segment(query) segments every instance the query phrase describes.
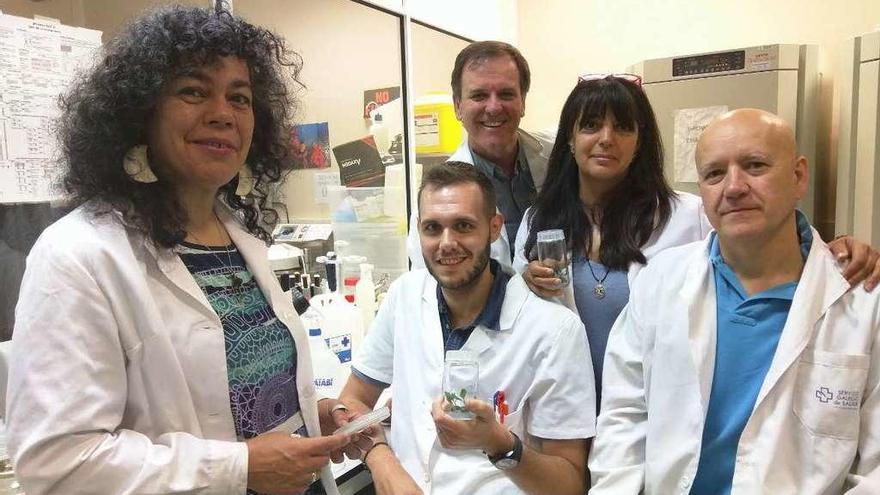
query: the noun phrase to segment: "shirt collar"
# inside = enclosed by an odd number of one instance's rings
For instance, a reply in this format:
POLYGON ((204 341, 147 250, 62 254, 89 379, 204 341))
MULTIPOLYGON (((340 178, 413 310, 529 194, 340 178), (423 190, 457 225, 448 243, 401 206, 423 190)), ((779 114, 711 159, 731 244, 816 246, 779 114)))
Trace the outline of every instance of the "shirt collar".
MULTIPOLYGON (((507 177, 500 168, 492 161, 478 154, 469 146, 473 161, 474 166, 487 175, 496 177, 500 179, 507 179, 507 177)), ((525 154, 525 147, 518 142, 517 161, 516 159, 514 175, 518 175, 527 168, 527 158, 525 154)))
MULTIPOLYGON (((504 271, 500 269, 500 264, 494 259, 490 259, 489 269, 493 276, 493 284, 486 302, 478 317, 466 328, 473 328, 479 325, 492 330, 499 331, 500 327, 499 323, 503 304, 505 297, 507 283, 511 276, 504 271)), ((448 318, 449 314, 449 309, 442 292, 441 286, 437 283, 437 297, 440 314, 448 318)))
MULTIPOLYGON (((810 225, 805 215, 800 210, 796 210, 796 226, 799 239, 799 245, 802 257, 805 262, 809 254, 813 240, 813 233, 810 225)), ((716 268, 721 264, 726 265, 721 255, 717 232, 713 230, 710 235, 709 252, 709 258, 711 262, 716 268)))
MULTIPOLYGON (((744 301, 749 298, 739 279, 733 271, 726 263, 721 255, 717 232, 713 231, 710 235, 709 252, 709 259, 716 271, 740 296, 744 301)), ((805 263, 809 253, 813 238, 812 229, 804 214, 796 209, 796 223, 799 239, 801 254, 805 263)), ((793 296, 793 291, 792 287, 797 285, 797 281, 774 287, 762 292, 760 296, 764 298, 778 298, 791 300, 793 296)))

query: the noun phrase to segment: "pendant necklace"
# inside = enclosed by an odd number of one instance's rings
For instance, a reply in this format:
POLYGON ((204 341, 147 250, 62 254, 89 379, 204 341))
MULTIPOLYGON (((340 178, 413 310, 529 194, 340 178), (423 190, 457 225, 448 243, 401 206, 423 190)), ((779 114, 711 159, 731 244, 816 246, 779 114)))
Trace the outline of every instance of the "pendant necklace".
MULTIPOLYGON (((594 273, 590 259, 590 255, 588 252, 586 258, 588 263, 588 267, 592 277, 596 283, 592 291, 595 298, 602 299, 605 297, 606 293, 604 282, 610 272, 610 268, 607 268, 605 273, 600 280, 594 273)), ((595 246, 596 252, 598 257, 598 246, 600 245, 601 241, 600 229, 598 227, 599 224, 596 220, 595 216, 597 212, 591 209, 590 212, 590 216, 593 221, 595 226, 592 230, 591 235, 591 246, 595 246)))
MULTIPOLYGON (((195 240, 205 247, 210 249, 209 251, 215 259, 220 262, 221 266, 228 267, 231 271, 228 275, 229 282, 233 289, 238 289, 242 284, 242 279, 235 273, 231 259, 231 252, 227 244, 225 248, 227 257, 228 265, 224 264, 222 259, 196 236, 194 232, 189 232, 195 240)), ((214 215, 215 223, 222 238, 222 228, 219 220, 216 215, 214 215)))
POLYGON ((591 275, 596 283, 592 291, 595 298, 599 299, 603 299, 606 294, 606 290, 604 284, 603 284, 611 270, 607 269, 605 273, 601 279, 597 278, 593 270, 592 265, 589 258, 587 258, 588 266, 591 275))

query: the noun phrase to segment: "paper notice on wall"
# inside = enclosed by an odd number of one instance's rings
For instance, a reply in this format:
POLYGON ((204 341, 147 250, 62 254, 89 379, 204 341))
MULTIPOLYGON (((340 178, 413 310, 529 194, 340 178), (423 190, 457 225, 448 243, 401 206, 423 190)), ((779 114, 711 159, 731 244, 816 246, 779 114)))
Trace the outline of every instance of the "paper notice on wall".
POLYGON ((341 185, 340 180, 340 174, 337 172, 314 172, 314 200, 316 204, 329 204, 328 193, 328 187, 341 185))
POLYGON ((63 25, 51 20, 31 19, 0 14, 0 203, 35 202, 50 201, 61 196, 57 187, 60 171, 58 149, 52 127, 59 117, 58 96, 65 91, 77 72, 91 63, 101 44, 101 32, 63 25))
POLYGON ((675 182, 688 183, 696 183, 698 179, 694 155, 697 140, 705 128, 717 117, 728 111, 728 106, 721 106, 679 109, 674 112, 674 176, 675 182))

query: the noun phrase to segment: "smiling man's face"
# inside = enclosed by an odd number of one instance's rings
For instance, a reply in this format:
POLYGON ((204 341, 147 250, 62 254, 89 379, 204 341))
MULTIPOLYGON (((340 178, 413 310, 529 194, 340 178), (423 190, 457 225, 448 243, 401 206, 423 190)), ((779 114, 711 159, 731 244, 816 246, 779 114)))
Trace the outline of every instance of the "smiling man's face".
POLYGON ((461 97, 455 100, 456 115, 467 131, 469 144, 473 151, 483 157, 497 163, 509 157, 517 148, 517 130, 525 109, 524 96, 521 91, 517 66, 511 56, 503 55, 478 62, 467 63, 461 75, 461 97))
POLYGON ((787 124, 776 116, 759 110, 741 109, 730 113, 709 126, 700 137, 695 155, 699 177, 699 187, 707 217, 723 239, 764 242, 776 235, 792 218, 797 203, 806 193, 808 175, 806 159, 797 155, 793 132, 787 124))
POLYGON ((478 185, 474 183, 464 183, 435 188, 426 188, 421 192, 419 214, 419 229, 421 248, 426 267, 444 290, 470 291, 486 272, 490 256, 490 246, 499 236, 504 221, 500 214, 487 215, 482 193, 478 185))

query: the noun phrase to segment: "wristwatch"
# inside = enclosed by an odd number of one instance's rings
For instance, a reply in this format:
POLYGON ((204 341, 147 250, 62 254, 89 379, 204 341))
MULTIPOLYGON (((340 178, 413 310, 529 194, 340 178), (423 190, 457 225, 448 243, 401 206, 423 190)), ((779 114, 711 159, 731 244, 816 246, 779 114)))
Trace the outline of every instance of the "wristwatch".
POLYGON ((489 456, 490 462, 497 468, 501 470, 509 470, 517 467, 521 460, 523 451, 523 445, 521 440, 515 433, 511 432, 514 442, 512 449, 505 453, 495 456, 489 456))

